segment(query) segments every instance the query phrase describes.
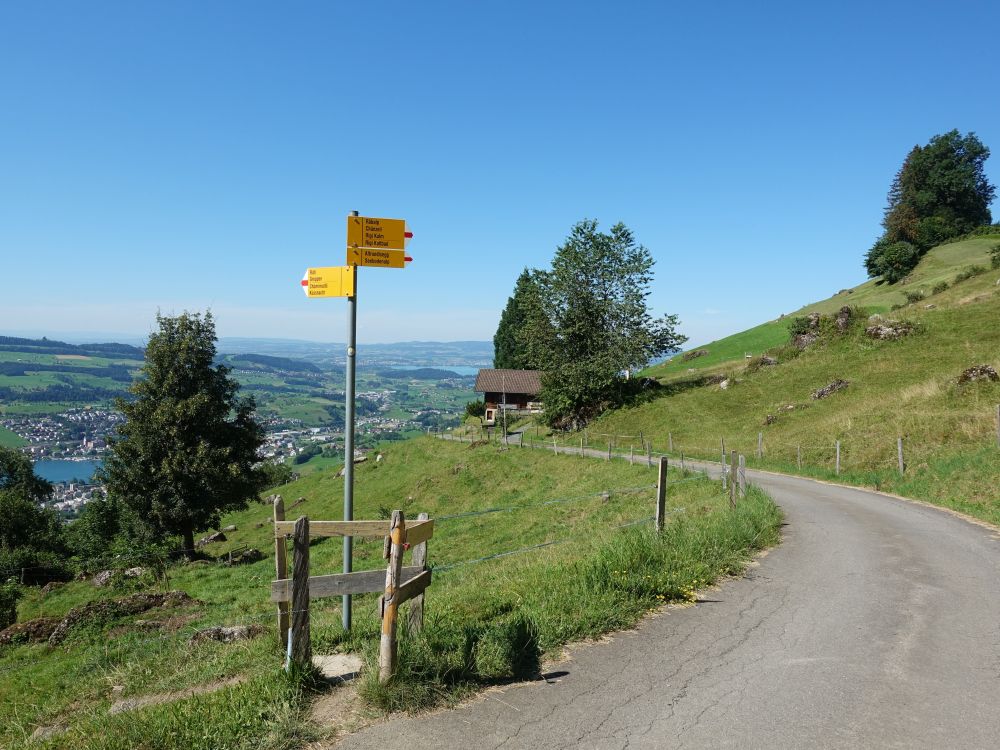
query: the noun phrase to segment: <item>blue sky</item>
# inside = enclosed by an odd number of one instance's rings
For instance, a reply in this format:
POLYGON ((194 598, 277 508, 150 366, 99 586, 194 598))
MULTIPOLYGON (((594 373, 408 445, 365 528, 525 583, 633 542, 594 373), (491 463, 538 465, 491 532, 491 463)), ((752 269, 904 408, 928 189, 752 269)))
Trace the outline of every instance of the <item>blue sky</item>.
MULTIPOLYGON (((877 235, 888 184, 909 148, 951 128, 976 132, 987 145, 1000 150, 999 68, 992 40, 1000 9, 992 2, 908 3, 534 3, 132 2, 5 3, 0 9, 0 332, 58 335, 148 334, 156 313, 213 308, 221 335, 343 341, 346 302, 305 299, 298 284, 306 266, 343 264, 346 213, 405 218, 415 234, 406 270, 360 269, 359 340, 366 341, 489 339, 521 268, 545 266, 573 223, 583 218, 626 223, 658 261, 650 302, 655 313, 678 313, 692 344, 741 330, 863 281, 862 255, 877 235)), ((992 182, 1000 182, 1000 152, 987 165, 992 182)))

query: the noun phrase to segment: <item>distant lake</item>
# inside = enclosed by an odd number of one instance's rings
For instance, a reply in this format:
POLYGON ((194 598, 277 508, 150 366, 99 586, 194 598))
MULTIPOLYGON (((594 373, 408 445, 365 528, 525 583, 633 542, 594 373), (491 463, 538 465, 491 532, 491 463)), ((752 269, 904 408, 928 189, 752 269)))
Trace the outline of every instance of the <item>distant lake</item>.
POLYGON ((463 376, 477 375, 481 368, 477 367, 467 366, 435 365, 386 365, 386 369, 403 370, 410 370, 419 369, 423 367, 430 367, 436 369, 447 370, 463 376))
POLYGON ((68 482, 77 479, 89 482, 96 470, 102 466, 102 461, 77 461, 53 459, 45 459, 34 462, 34 470, 37 475, 53 483, 68 482))

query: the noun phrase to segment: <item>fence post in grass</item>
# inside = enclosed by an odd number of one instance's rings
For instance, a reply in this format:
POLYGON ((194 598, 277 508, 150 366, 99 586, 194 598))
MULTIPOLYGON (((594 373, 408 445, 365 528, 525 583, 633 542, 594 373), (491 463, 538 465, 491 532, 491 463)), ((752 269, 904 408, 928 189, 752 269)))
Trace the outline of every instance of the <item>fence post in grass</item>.
POLYGON ((757 459, 761 459, 763 456, 763 436, 762 432, 758 432, 757 451, 756 455, 757 459))
POLYGON ((841 453, 840 441, 838 440, 835 445, 836 452, 835 463, 835 475, 840 475, 841 453))
POLYGON ((801 444, 797 444, 797 467, 800 471, 802 467, 801 448, 801 444))
POLYGON ((581 457, 585 457, 585 451, 584 438, 581 437, 580 442, 580 453, 581 457))
POLYGON ((667 492, 667 484, 668 460, 666 456, 661 456, 658 469, 657 494, 655 516, 655 527, 657 532, 662 532, 664 526, 665 508, 665 503, 667 492))
POLYGON ((900 475, 903 475, 905 470, 904 458, 903 449, 903 437, 898 437, 897 442, 897 447, 898 469, 900 475))
POLYGON ((612 457, 612 443, 609 439, 608 446, 607 460, 610 461, 612 457))
POLYGON ((555 455, 558 455, 557 442, 555 437, 553 437, 553 451, 555 455))
MULTIPOLYGON (((409 625, 409 630, 414 633, 418 633, 423 629, 424 619, 424 601, 425 593, 423 592, 414 597, 411 602, 408 621, 409 625)), ((427 554, 427 540, 412 547, 412 565, 426 570, 427 554)), ((427 513, 420 513, 417 520, 428 520, 429 517, 427 513)))
POLYGON ((403 545, 405 538, 405 520, 402 510, 394 510, 390 521, 389 552, 384 594, 381 601, 382 623, 379 658, 379 679, 382 684, 387 683, 395 674, 397 659, 397 638, 396 640, 398 606, 396 595, 401 582, 403 554, 403 545))
POLYGON ((996 408, 996 413, 997 435, 997 444, 1000 448, 1000 404, 998 404, 996 408))
POLYGON ((672 453, 674 448, 673 449, 673 445, 672 432, 668 432, 668 453, 672 453))
POLYGON ((680 458, 682 477, 686 474, 686 469, 684 455, 682 450, 680 453, 680 458))
POLYGON ((721 440, 721 474, 722 488, 724 492, 727 490, 727 475, 726 456, 725 441, 723 437, 721 440))
POLYGON ((630 444, 630 452, 629 459, 630 465, 634 465, 634 446, 630 444))
POLYGON ((646 449, 647 461, 647 467, 652 467, 652 462, 651 441, 647 441, 645 445, 646 449))
POLYGON ((746 463, 744 455, 740 454, 739 456, 738 477, 739 483, 738 481, 739 494, 740 498, 746 498, 746 463))
POLYGON ((737 460, 737 454, 735 450, 730 452, 730 473, 729 496, 730 508, 735 510, 736 504, 737 478, 737 471, 738 467, 737 460))
POLYGON ((309 585, 309 519, 303 516, 296 520, 293 532, 293 560, 291 614, 291 637, 292 641, 291 658, 301 669, 311 667, 311 651, 309 585))
MULTIPOLYGON (((281 580, 287 578, 287 558, 285 537, 275 534, 274 546, 275 550, 275 559, 276 579, 281 580)), ((278 631, 279 643, 283 649, 287 648, 287 643, 289 627, 289 602, 278 602, 278 631)), ((273 500, 273 522, 285 521, 283 498, 279 495, 273 500)))

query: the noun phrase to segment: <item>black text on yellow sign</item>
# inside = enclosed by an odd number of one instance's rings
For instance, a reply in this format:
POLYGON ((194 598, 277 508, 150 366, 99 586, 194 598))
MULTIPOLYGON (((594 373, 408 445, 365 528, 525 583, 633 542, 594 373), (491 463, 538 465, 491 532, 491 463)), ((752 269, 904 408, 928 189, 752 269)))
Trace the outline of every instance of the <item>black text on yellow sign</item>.
POLYGON ((405 253, 401 250, 380 250, 365 248, 356 248, 348 247, 347 252, 347 265, 392 268, 403 268, 405 264, 405 253))
POLYGON ((389 250, 394 249, 401 250, 405 249, 406 233, 405 220, 356 216, 348 216, 347 221, 347 247, 367 248, 389 250))
POLYGON ((354 282, 356 270, 350 266, 340 266, 336 267, 315 267, 307 269, 301 283, 305 295, 309 298, 336 297, 353 297, 355 289, 354 282))

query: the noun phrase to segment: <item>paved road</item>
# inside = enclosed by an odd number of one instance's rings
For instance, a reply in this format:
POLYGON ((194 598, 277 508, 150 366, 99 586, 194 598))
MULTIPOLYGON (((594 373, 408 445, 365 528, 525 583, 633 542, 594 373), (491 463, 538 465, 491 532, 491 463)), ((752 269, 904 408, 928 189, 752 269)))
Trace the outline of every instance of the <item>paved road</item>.
POLYGON ((686 609, 670 609, 606 643, 580 647, 545 680, 492 692, 456 710, 386 722, 347 738, 342 748, 601 748, 1000 748, 1000 538, 996 533, 938 510, 858 490, 836 487, 802 479, 748 472, 749 479, 765 487, 786 512, 785 540, 744 577, 704 593, 705 602, 686 609))

